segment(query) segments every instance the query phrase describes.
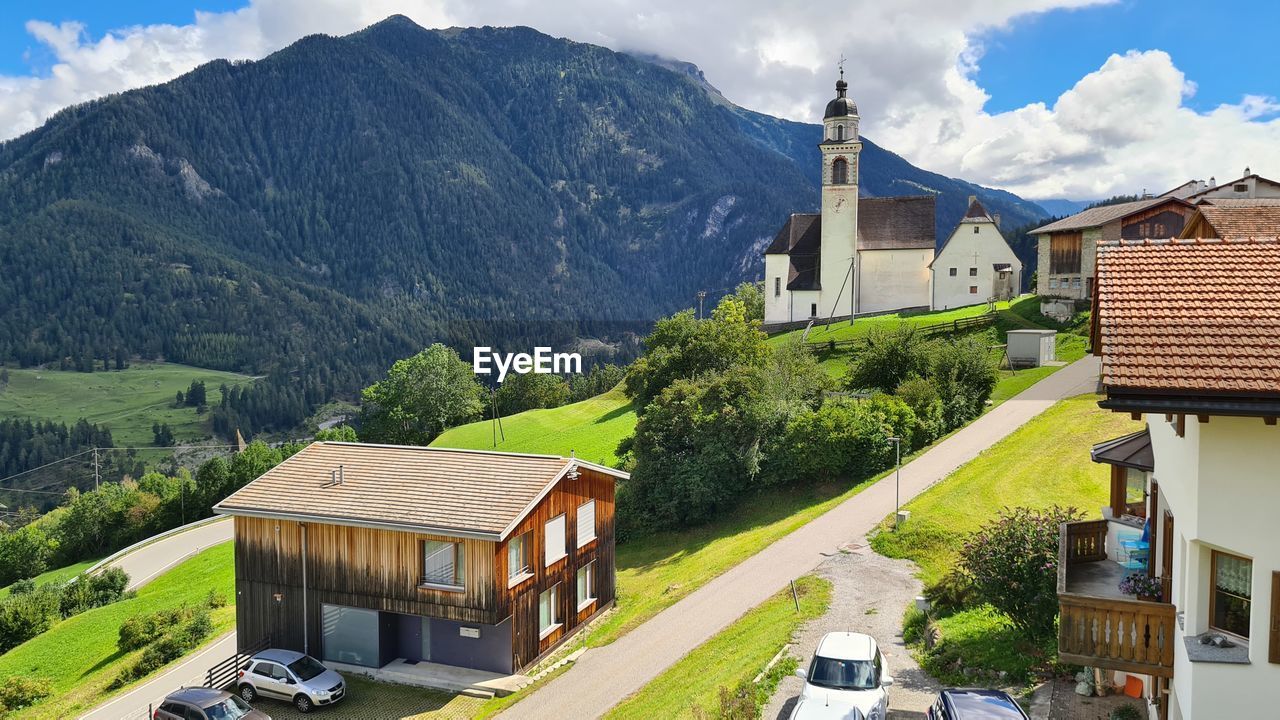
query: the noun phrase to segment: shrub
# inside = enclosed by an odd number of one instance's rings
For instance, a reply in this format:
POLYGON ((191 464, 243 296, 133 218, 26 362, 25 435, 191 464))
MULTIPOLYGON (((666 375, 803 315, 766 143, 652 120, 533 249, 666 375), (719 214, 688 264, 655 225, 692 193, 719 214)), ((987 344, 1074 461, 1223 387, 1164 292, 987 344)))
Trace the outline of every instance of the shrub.
POLYGON ((0 534, 0 586, 7 585, 17 580, 36 576, 48 570, 57 545, 42 526, 33 523, 22 527, 14 531, 0 534))
POLYGON ((977 336, 969 336, 942 344, 934 356, 931 375, 943 404, 943 417, 947 429, 954 429, 977 417, 982 411, 998 380, 998 373, 987 346, 977 336))
POLYGON ((943 616, 950 615, 965 609, 975 607, 981 603, 971 578, 957 569, 952 569, 937 582, 924 589, 924 596, 929 601, 934 612, 943 616))
POLYGON ((770 475, 783 482, 818 481, 840 478, 862 480, 892 466, 894 459, 894 447, 886 438, 907 433, 915 423, 914 413, 901 401, 891 396, 878 395, 867 401, 840 399, 830 400, 817 410, 800 413, 788 423, 768 463, 770 475))
POLYGON ((172 608, 164 609, 149 613, 128 618, 122 623, 118 633, 117 647, 124 653, 141 648, 154 642, 193 616, 195 610, 186 604, 172 608))
POLYGON ((846 379, 846 385, 852 390, 879 390, 890 393, 911 376, 924 376, 930 367, 930 346, 908 325, 899 325, 889 329, 874 328, 867 336, 865 344, 852 364, 846 379))
POLYGON ((1044 511, 1022 508, 1007 510, 972 534, 961 549, 961 568, 971 578, 978 596, 1008 617, 1012 624, 1033 638, 1044 638, 1053 634, 1058 610, 1056 591, 1059 527, 1063 523, 1079 519, 1081 515, 1076 509, 1055 507, 1044 511))
POLYGON ((903 641, 907 644, 915 644, 923 638, 923 634, 929 620, 928 615, 917 607, 914 602, 907 606, 902 622, 903 628, 903 641))
POLYGON ((37 588, 34 579, 29 578, 14 582, 10 587, 10 595, 17 595, 26 594, 32 592, 37 588))
POLYGON ((228 600, 225 594, 216 590, 210 590, 206 597, 205 602, 206 606, 212 609, 224 607, 228 604, 228 600))
POLYGON ((114 603, 123 597, 130 578, 122 569, 113 567, 92 576, 80 576, 63 587, 60 602, 60 610, 62 617, 69 617, 89 609, 114 603))
POLYGON ((936 385, 930 379, 914 376, 903 381, 894 391, 894 395, 903 401, 915 414, 915 426, 911 437, 913 450, 925 446, 945 433, 947 428, 944 420, 943 407, 936 385))
POLYGON ((0 680, 0 716, 6 711, 15 711, 33 704, 51 693, 51 683, 45 678, 32 678, 20 675, 11 675, 0 680))
MULTIPOLYGON (((163 621, 167 621, 176 615, 183 618, 182 624, 176 627, 169 625, 161 630, 161 634, 152 638, 139 658, 131 665, 125 668, 112 682, 111 689, 116 689, 145 676, 196 648, 212 632, 213 626, 208 607, 192 608, 186 605, 151 615, 167 613, 163 621)), ((121 632, 123 642, 124 629, 122 625, 121 632)))
POLYGON ((46 585, 33 591, 7 597, 0 604, 0 654, 47 630, 60 616, 60 594, 56 586, 46 585))

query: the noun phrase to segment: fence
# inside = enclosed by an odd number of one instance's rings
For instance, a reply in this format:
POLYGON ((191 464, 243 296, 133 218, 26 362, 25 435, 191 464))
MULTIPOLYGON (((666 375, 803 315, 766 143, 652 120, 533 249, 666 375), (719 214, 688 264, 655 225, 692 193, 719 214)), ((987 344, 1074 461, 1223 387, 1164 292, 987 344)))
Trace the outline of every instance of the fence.
MULTIPOLYGON (((911 326, 915 332, 925 337, 932 337, 938 335, 953 333, 993 325, 997 314, 993 311, 981 315, 926 325, 917 325, 911 326)), ((851 348, 865 343, 865 338, 854 338, 847 340, 839 340, 817 341, 808 340, 804 343, 805 347, 814 350, 844 348, 851 348)))
POLYGON ((239 651, 209 668, 205 676, 204 686, 216 689, 223 689, 232 685, 238 677, 239 671, 247 660, 255 654, 270 647, 270 637, 265 637, 243 651, 239 651))

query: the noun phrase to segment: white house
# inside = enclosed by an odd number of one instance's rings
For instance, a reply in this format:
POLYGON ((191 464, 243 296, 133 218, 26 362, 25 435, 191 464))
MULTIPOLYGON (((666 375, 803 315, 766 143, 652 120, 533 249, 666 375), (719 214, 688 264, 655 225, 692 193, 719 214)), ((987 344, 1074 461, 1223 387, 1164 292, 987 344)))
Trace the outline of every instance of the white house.
POLYGON ((975 196, 970 196, 968 210, 930 264, 931 276, 931 309, 937 310, 984 303, 990 300, 1007 300, 1017 295, 1021 288, 1022 264, 999 230, 997 218, 990 215, 975 196))
POLYGON ((934 196, 875 198, 858 197, 859 119, 855 103, 846 96, 847 86, 842 74, 836 85, 837 96, 828 103, 823 119, 821 213, 792 214, 765 252, 765 325, 774 325, 816 318, 841 317, 929 305, 929 263, 935 250, 934 196))
POLYGON ((1060 626, 1059 655, 1063 661, 1116 671, 1115 680, 1140 680, 1153 718, 1187 720, 1280 716, 1280 443, 1280 284, 1280 241, 1272 239, 1115 241, 1100 244, 1097 262, 1098 300, 1093 348, 1102 358, 1103 408, 1146 418, 1147 431, 1095 447, 1094 459, 1113 464, 1112 501, 1102 520, 1063 525, 1059 575, 1060 626), (1153 579, 1154 595, 1143 600, 1118 593, 1118 580, 1131 570, 1153 579))

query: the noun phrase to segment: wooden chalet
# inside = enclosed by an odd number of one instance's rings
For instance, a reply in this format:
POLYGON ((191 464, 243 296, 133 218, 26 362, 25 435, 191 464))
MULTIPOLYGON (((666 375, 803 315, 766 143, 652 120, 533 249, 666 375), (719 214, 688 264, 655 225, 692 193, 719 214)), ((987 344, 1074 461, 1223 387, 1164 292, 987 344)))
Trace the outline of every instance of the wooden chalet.
POLYGON ((265 640, 275 647, 307 652, 328 661, 378 669, 395 661, 434 663, 507 674, 529 667, 615 601, 614 521, 615 482, 627 474, 575 458, 318 441, 219 503, 214 510, 234 517, 238 645, 245 650, 265 640))

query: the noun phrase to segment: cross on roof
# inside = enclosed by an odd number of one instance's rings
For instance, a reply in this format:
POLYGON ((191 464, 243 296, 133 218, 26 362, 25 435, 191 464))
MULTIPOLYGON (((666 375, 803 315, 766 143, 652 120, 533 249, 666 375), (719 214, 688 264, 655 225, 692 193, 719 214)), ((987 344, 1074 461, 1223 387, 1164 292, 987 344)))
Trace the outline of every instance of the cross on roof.
POLYGON ((838 66, 841 79, 843 78, 844 66, 846 59, 842 52, 838 60, 838 66))

